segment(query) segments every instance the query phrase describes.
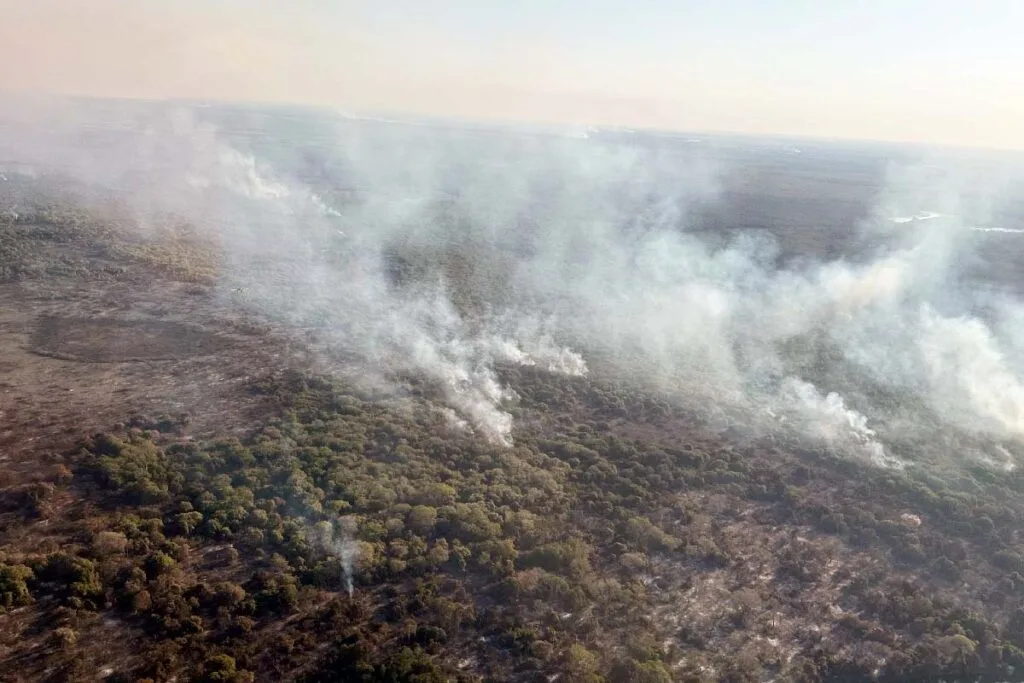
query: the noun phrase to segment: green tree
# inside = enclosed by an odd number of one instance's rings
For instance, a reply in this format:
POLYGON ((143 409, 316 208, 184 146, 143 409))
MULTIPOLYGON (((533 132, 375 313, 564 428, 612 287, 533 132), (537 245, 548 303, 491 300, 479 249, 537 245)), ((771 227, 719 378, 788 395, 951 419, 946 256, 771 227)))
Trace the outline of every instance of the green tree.
POLYGON ((33 602, 27 583, 34 576, 32 571, 29 567, 18 564, 12 565, 0 562, 0 613, 16 607, 27 605, 33 602))
POLYGON ((425 505, 415 505, 409 512, 407 519, 408 526, 416 533, 423 535, 428 535, 433 532, 438 516, 437 509, 433 507, 425 505))
POLYGON ((599 661, 598 656, 580 644, 575 643, 566 651, 564 659, 564 671, 566 679, 572 683, 597 683, 603 680, 599 673, 599 661))

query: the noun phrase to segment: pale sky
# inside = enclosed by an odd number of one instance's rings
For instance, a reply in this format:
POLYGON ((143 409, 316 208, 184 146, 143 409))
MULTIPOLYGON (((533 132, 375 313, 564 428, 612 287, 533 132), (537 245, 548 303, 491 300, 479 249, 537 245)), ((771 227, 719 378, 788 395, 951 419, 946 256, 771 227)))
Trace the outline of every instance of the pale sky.
POLYGON ((320 105, 341 109, 506 120, 916 141, 1024 149, 1024 0, 203 0, 0 0, 0 90, 25 90, 100 96, 270 101, 320 105))

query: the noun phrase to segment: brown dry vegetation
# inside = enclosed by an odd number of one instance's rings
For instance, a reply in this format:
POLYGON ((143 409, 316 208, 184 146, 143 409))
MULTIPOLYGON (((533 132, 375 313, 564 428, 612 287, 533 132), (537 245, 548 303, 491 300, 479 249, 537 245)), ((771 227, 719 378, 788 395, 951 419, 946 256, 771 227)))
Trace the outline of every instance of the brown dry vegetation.
POLYGON ((503 379, 518 391, 516 447, 498 448, 452 430, 429 400, 433 390, 413 377, 402 401, 324 377, 303 344, 269 324, 242 316, 212 283, 209 245, 132 241, 115 228, 70 214, 46 214, 0 223, 4 279, 0 286, 0 459, 0 675, 5 680, 295 680, 434 681, 438 680, 703 681, 1019 680, 1024 662, 1024 539, 1019 538, 1024 477, 977 468, 948 483, 870 468, 784 437, 754 438, 625 385, 551 375, 535 368, 502 368, 503 379), (347 518, 357 551, 354 596, 347 596, 338 549, 316 542, 316 523, 336 525, 347 518))

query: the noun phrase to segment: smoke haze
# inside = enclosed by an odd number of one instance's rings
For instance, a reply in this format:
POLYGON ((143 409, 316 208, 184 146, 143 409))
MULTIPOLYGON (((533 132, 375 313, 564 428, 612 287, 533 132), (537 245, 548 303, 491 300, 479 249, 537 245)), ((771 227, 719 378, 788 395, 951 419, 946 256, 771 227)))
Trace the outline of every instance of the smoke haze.
POLYGON ((798 2, 766 3, 736 0, 720 4, 602 2, 598 6, 576 0, 475 3, 458 0, 357 2, 350 0, 237 0, 157 2, 153 0, 0 0, 0 64, 0 91, 27 91, 107 97, 275 102, 492 120, 551 122, 694 130, 721 130, 1024 148, 1020 127, 1023 62, 1016 29, 1023 17, 1020 6, 1008 0, 983 0, 968 13, 955 0, 854 4, 823 13, 798 2))
POLYGON ((744 416, 744 429, 794 435, 880 467, 904 467, 923 458, 962 458, 961 453, 923 453, 909 443, 939 430, 1009 454, 1024 433, 1024 309, 1011 289, 981 286, 968 273, 984 234, 974 230, 999 220, 1019 169, 998 159, 970 166, 941 157, 894 164, 872 207, 851 232, 859 248, 837 255, 799 254, 766 230, 699 230, 701 211, 723 200, 724 190, 742 167, 693 143, 620 133, 478 129, 348 120, 328 115, 175 107, 126 107, 85 102, 76 108, 39 106, 0 133, 0 158, 10 161, 4 173, 56 172, 77 180, 78 202, 97 205, 115 196, 145 234, 169 214, 185 218, 216 244, 221 255, 218 296, 292 327, 310 328, 365 376, 381 374, 397 387, 409 375, 423 377, 440 392, 450 422, 499 445, 514 444, 516 388, 501 381, 503 364, 534 366, 558 374, 630 381, 709 416, 717 410, 744 416))

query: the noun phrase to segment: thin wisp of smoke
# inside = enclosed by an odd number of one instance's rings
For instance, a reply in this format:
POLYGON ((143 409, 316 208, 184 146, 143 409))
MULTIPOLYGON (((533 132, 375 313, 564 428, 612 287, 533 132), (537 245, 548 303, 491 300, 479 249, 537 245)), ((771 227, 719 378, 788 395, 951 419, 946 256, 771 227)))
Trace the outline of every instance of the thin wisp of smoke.
POLYGON ((341 579, 347 594, 352 598, 355 588, 354 582, 355 570, 355 564, 359 556, 359 546, 355 539, 358 528, 357 522, 351 517, 342 517, 333 523, 329 521, 322 521, 316 524, 308 535, 321 550, 337 557, 341 565, 342 572, 341 579))

